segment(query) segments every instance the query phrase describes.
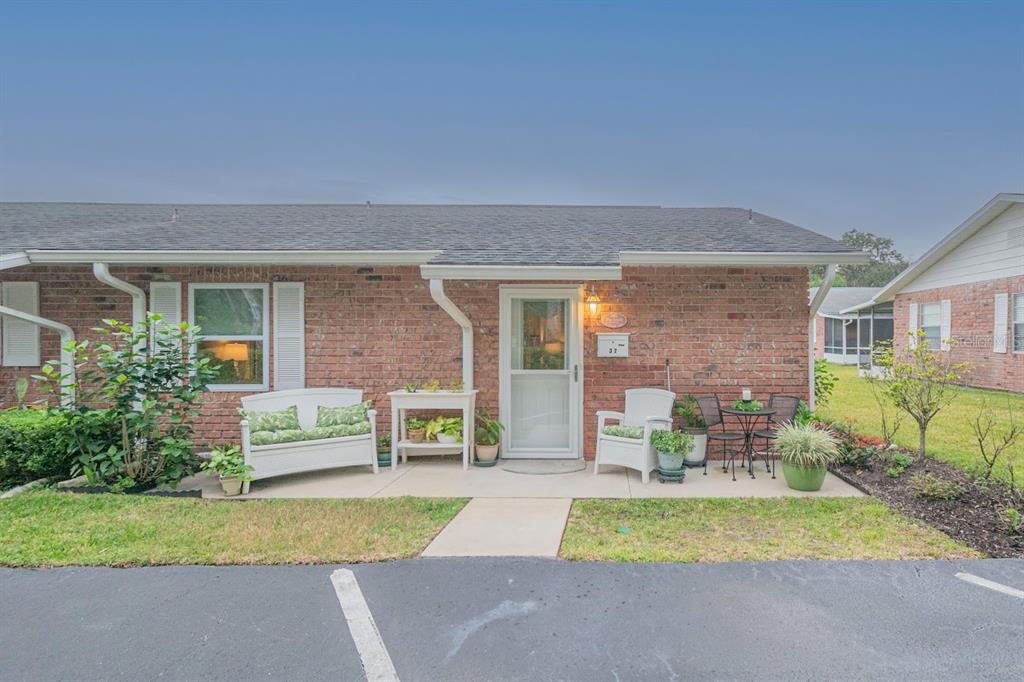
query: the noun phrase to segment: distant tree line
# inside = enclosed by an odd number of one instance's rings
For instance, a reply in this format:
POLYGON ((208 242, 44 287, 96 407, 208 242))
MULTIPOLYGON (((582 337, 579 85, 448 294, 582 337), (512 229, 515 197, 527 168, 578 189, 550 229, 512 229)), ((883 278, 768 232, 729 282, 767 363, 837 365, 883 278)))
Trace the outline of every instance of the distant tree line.
MULTIPOLYGON (((843 234, 841 238, 843 243, 867 252, 871 259, 869 263, 853 265, 839 265, 834 284, 838 287, 882 287, 909 266, 902 254, 895 249, 892 239, 853 229, 843 234)), ((811 268, 811 286, 816 287, 821 285, 825 272, 825 266, 816 266, 811 268)))

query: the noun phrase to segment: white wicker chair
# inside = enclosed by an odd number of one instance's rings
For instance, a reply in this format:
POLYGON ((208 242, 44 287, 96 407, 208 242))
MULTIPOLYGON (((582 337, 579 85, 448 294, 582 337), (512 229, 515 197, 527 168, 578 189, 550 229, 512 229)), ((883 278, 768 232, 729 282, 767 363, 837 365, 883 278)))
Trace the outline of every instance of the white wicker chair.
POLYGON ((640 471, 643 484, 649 483, 649 472, 657 468, 656 453, 650 441, 652 430, 670 430, 672 426, 672 409, 676 395, 669 391, 651 388, 625 390, 625 412, 597 411, 598 429, 594 474, 598 474, 601 465, 617 465, 640 471), (604 434, 606 420, 616 420, 623 426, 643 427, 643 436, 639 439, 604 434))

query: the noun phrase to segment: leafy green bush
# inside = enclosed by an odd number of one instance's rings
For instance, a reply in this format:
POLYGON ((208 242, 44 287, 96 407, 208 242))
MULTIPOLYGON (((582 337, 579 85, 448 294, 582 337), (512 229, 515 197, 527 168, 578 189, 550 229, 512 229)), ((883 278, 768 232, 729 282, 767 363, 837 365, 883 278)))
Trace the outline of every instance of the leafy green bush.
POLYGON ((908 454, 901 452, 890 453, 886 453, 883 459, 887 460, 892 465, 885 470, 885 474, 891 478, 897 478, 907 469, 913 464, 913 458, 908 454))
POLYGON ((1011 507, 1006 507, 1000 511, 1000 519, 1005 530, 1009 533, 1018 533, 1024 530, 1024 514, 1015 508, 1011 507))
POLYGON ((819 407, 827 405, 834 389, 838 381, 838 377, 831 369, 827 361, 823 359, 815 359, 814 385, 816 405, 819 407))
POLYGON ((63 412, 34 409, 18 409, 0 413, 0 490, 43 477, 77 475, 81 470, 75 433, 90 433, 98 448, 109 448, 116 440, 116 425, 112 415, 105 411, 94 410, 72 415, 63 412))
POLYGON ((693 436, 684 432, 664 430, 656 430, 651 433, 651 443, 658 452, 669 454, 681 454, 686 455, 692 450, 694 442, 693 436))
POLYGON ((923 499, 939 501, 948 501, 957 499, 962 494, 962 487, 957 483, 945 480, 928 473, 920 473, 914 475, 910 478, 909 483, 916 496, 923 499))

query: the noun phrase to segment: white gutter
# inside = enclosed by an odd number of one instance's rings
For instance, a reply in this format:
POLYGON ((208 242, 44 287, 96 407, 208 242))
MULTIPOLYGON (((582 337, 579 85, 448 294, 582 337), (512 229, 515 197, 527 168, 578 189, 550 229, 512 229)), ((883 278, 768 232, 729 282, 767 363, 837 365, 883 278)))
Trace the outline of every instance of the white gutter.
POLYGON ((132 298, 132 325, 137 330, 142 328, 146 319, 146 294, 141 288, 117 278, 110 274, 108 263, 93 262, 93 272, 96 278, 101 282, 121 291, 128 293, 132 298))
POLYGON ((815 348, 814 340, 816 315, 833 284, 838 266, 834 263, 827 266, 823 281, 810 304, 808 330, 808 374, 809 398, 808 405, 811 411, 815 410, 816 403, 815 396, 815 348))
POLYGON ((870 256, 863 251, 830 253, 826 252, 680 252, 658 251, 622 251, 619 258, 621 265, 780 265, 862 264, 870 262, 870 256))
POLYGON ((30 264, 30 260, 27 254, 23 252, 0 255, 0 270, 22 266, 30 264))
POLYGON ((464 391, 473 391, 473 365, 474 361, 473 334, 472 324, 468 318, 447 296, 444 290, 444 279, 429 279, 429 289, 432 299, 462 327, 462 370, 464 391))
POLYGON ((56 331, 60 334, 61 344, 60 364, 62 377, 60 399, 62 406, 67 407, 74 406, 75 396, 74 384, 76 384, 74 354, 68 348, 69 344, 75 340, 75 334, 72 328, 68 325, 14 309, 0 305, 0 315, 12 317, 49 329, 56 331))

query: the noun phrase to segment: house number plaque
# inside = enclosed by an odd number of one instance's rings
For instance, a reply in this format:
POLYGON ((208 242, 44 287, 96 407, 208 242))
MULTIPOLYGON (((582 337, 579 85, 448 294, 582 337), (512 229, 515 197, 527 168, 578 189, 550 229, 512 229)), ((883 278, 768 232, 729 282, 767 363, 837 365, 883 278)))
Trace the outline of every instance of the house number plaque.
POLYGON ((624 327, 628 321, 626 315, 620 312, 609 312, 602 314, 600 321, 601 325, 607 328, 615 329, 624 327))

